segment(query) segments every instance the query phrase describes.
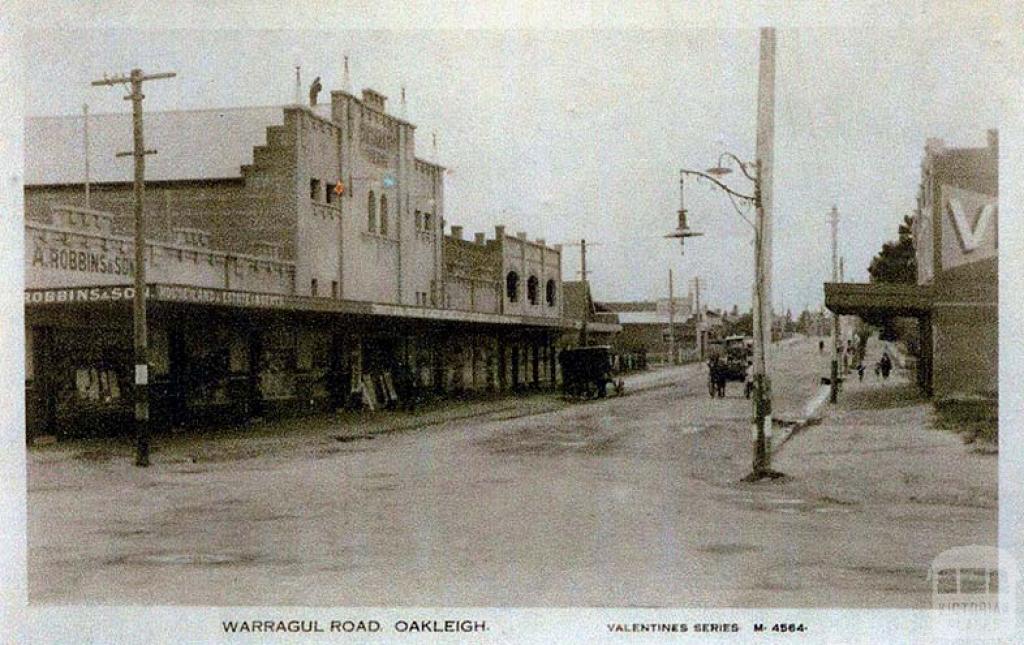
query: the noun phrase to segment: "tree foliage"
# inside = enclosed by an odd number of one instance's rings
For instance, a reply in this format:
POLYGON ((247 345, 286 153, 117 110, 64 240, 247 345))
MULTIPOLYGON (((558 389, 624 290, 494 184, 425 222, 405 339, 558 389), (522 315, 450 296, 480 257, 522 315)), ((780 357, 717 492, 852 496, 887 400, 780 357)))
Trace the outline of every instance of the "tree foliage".
POLYGON ((912 222, 912 218, 906 215, 899 227, 897 240, 884 243, 880 252, 871 260, 868 270, 872 282, 915 284, 917 277, 912 222))
MULTIPOLYGON (((879 253, 872 260, 868 269, 871 281, 877 283, 917 284, 916 262, 913 233, 913 219, 909 216, 905 216, 898 229, 898 238, 894 241, 886 242, 879 253)), ((885 316, 861 316, 864 322, 880 329, 880 338, 884 340, 904 339, 910 346, 916 342, 916 323, 902 323, 885 316)))

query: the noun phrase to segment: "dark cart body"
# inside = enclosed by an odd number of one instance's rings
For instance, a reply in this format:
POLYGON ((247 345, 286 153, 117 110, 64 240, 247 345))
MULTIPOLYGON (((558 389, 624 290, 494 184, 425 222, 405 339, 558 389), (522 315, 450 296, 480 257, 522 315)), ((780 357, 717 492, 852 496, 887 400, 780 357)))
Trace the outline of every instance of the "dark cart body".
POLYGON ((608 386, 612 385, 616 392, 621 391, 621 385, 612 380, 612 354, 610 346, 595 346, 563 349, 559 355, 559 359, 562 375, 563 391, 570 396, 589 398, 606 396, 608 386))
MULTIPOLYGON (((708 388, 711 396, 724 396, 724 382, 732 381, 745 382, 747 367, 751 354, 749 343, 743 336, 731 336, 724 339, 711 341, 708 352, 709 360, 708 388), (720 379, 716 384, 716 376, 720 379)), ((749 387, 745 393, 749 398, 749 387)))

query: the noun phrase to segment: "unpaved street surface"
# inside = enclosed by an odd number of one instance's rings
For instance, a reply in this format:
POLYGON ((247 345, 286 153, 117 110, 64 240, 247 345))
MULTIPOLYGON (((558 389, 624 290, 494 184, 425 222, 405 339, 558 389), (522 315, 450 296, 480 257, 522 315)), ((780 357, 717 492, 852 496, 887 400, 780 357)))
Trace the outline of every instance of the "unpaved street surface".
MULTIPOLYGON (((909 451, 859 452, 866 445, 844 436, 847 458, 869 474, 829 480, 829 445, 819 445, 832 420, 794 435, 775 462, 792 476, 784 481, 741 484, 751 459, 749 405, 734 382, 727 400, 709 399, 702 365, 679 368, 677 383, 595 403, 567 404, 542 396, 506 407, 399 432, 369 434, 332 428, 330 420, 316 420, 274 443, 273 431, 259 430, 259 450, 247 450, 244 438, 216 436, 155 453, 151 469, 135 469, 127 458, 69 444, 29 452, 29 587, 31 603, 86 604, 512 606, 925 606, 931 601, 924 572, 937 551, 956 544, 995 543, 995 458, 976 457, 977 495, 951 499, 947 487, 928 485, 931 495, 917 502, 900 498, 926 482, 927 461, 967 454, 954 436, 915 427, 938 438, 932 446, 909 451), (905 478, 881 487, 878 482, 895 466, 903 467, 905 478)), ((775 385, 777 416, 795 416, 814 393, 822 364, 816 341, 801 340, 781 348, 775 385)), ((925 409, 899 381, 861 386, 895 396, 895 411, 925 409)))

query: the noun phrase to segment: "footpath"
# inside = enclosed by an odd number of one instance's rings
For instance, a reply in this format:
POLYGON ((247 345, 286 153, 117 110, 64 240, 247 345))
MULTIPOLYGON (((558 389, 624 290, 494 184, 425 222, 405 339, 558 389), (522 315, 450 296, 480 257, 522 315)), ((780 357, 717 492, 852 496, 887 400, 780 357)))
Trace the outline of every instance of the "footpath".
POLYGON ((836 406, 828 403, 827 396, 817 404, 818 414, 778 444, 773 466, 788 476, 783 486, 792 492, 849 504, 928 504, 991 510, 993 525, 997 506, 998 472, 997 456, 990 450, 965 442, 961 435, 950 430, 938 429, 932 402, 920 396, 910 374, 898 368, 888 380, 883 380, 869 370, 861 383, 853 371, 845 379, 836 406))

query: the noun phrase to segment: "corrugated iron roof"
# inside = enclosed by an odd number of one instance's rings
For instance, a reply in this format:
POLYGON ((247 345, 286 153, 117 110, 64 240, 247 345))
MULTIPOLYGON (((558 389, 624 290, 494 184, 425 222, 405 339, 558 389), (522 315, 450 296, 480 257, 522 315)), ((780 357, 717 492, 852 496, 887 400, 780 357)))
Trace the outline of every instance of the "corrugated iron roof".
MULTIPOLYGON (((655 311, 618 311, 619 323, 623 325, 632 324, 657 324, 668 325, 668 316, 655 311)), ((679 316, 676 321, 678 325, 684 322, 685 317, 679 316)))
MULTIPOLYGON (((241 178, 241 165, 252 163, 254 146, 266 144, 266 127, 283 124, 284 106, 249 107, 153 112, 144 113, 144 140, 146 149, 156 149, 159 154, 146 156, 146 180, 183 180, 241 178)), ((29 117, 25 121, 25 185, 79 184, 84 182, 84 116, 29 117)), ((132 150, 132 125, 131 112, 89 115, 90 163, 90 180, 97 183, 133 181, 133 165, 131 157, 116 158, 114 153, 132 150)))

